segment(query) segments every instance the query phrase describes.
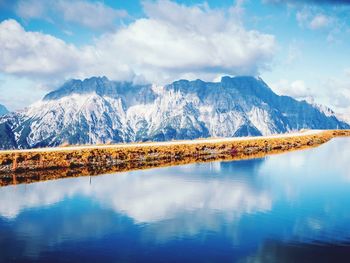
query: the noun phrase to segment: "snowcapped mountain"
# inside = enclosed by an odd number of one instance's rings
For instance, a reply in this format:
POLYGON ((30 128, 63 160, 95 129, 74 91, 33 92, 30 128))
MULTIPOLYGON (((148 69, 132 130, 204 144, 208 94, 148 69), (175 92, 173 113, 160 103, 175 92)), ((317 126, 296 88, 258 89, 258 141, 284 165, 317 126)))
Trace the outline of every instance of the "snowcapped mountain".
POLYGON ((7 114, 9 112, 5 106, 1 104, 0 105, 0 116, 7 114))
POLYGON ((329 117, 333 116, 337 118, 339 120, 348 124, 350 124, 350 119, 349 114, 344 113, 342 114, 334 112, 333 110, 324 105, 320 104, 313 104, 313 106, 320 110, 322 112, 327 116, 329 117))
POLYGON ((242 76, 240 77, 223 77, 220 82, 215 83, 198 80, 192 81, 180 80, 166 86, 144 85, 135 85, 131 83, 110 81, 105 77, 94 77, 83 80, 70 80, 58 89, 48 94, 41 100, 21 112, 11 113, 0 117, 0 148, 27 148, 59 145, 64 143, 77 144, 144 141, 148 140, 159 141, 177 139, 192 139, 202 137, 223 137, 257 135, 267 135, 305 128, 318 129, 350 128, 348 124, 337 119, 334 114, 304 101, 300 102, 290 97, 277 95, 259 78, 242 76))

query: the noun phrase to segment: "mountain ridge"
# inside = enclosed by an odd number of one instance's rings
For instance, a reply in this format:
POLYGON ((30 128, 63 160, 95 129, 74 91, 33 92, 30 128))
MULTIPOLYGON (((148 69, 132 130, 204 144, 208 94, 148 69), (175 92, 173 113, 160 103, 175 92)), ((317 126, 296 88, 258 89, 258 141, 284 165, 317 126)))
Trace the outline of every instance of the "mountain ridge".
POLYGON ((0 104, 0 116, 4 115, 10 112, 8 110, 4 105, 0 104))
POLYGON ((45 147, 59 145, 63 143, 78 144, 117 142, 160 141, 179 139, 193 139, 201 137, 221 137, 266 135, 297 130, 304 128, 321 129, 350 128, 348 124, 337 119, 332 111, 325 111, 305 101, 298 101, 290 97, 277 95, 271 89, 261 78, 246 76, 231 77, 225 76, 218 82, 206 82, 198 79, 193 81, 179 80, 167 85, 159 86, 149 84, 135 85, 129 82, 121 82, 111 81, 104 77, 94 77, 83 80, 69 80, 59 88, 49 93, 41 100, 35 103, 22 112, 13 113, 0 117, 0 148, 5 149, 45 147))

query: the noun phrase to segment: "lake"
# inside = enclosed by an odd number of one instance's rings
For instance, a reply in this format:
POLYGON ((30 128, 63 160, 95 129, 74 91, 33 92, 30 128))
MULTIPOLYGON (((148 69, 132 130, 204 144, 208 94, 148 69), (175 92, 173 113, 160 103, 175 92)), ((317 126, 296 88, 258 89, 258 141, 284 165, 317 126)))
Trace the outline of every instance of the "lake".
POLYGON ((88 177, 71 178, 28 184, 0 187, 0 262, 240 262, 350 262, 350 138, 338 138, 316 148, 270 156, 260 159, 185 165, 88 177))

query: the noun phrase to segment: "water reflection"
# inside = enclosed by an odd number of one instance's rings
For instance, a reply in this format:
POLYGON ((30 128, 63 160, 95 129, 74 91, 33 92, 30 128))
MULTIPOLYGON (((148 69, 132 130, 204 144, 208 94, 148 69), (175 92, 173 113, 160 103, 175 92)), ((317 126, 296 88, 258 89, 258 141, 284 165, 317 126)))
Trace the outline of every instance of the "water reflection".
POLYGON ((176 261, 210 259, 217 261, 262 262, 301 262, 322 244, 325 250, 336 251, 343 255, 350 237, 350 211, 345 204, 350 198, 349 163, 350 139, 337 139, 318 148, 259 159, 234 162, 220 162, 190 165, 131 172, 89 178, 83 177, 44 182, 27 185, 19 185, 0 188, 0 262, 14 261, 14 255, 19 259, 60 261, 53 255, 68 254, 80 262, 85 255, 88 260, 96 256, 107 260, 141 261, 145 259, 155 261, 171 257, 176 261), (83 249, 85 254, 78 253, 83 249), (120 248, 116 254, 116 246, 120 248))
MULTIPOLYGON (((0 189, 0 194, 3 200, 9 200, 0 204, 0 215, 9 218, 15 218, 22 210, 37 207, 48 206, 77 196, 91 199, 98 203, 104 208, 110 209, 118 213, 122 213, 130 217, 137 223, 148 223, 155 222, 176 217, 179 214, 189 213, 200 210, 207 211, 215 211, 228 214, 232 217, 238 217, 243 213, 250 213, 271 209, 271 200, 266 190, 254 188, 250 180, 246 180, 239 170, 235 178, 229 178, 229 174, 219 179, 218 175, 227 170, 221 168, 221 164, 216 162, 216 168, 211 170, 212 164, 208 164, 201 173, 202 167, 197 165, 186 167, 176 167, 172 169, 164 169, 125 173, 95 177, 90 180, 86 178, 78 178, 44 182, 31 185, 22 185, 5 187, 0 189)), ((262 160, 254 160, 249 163, 260 163, 262 160)), ((222 166, 227 168, 227 163, 222 166)), ((240 165, 232 164, 238 167, 240 165)))

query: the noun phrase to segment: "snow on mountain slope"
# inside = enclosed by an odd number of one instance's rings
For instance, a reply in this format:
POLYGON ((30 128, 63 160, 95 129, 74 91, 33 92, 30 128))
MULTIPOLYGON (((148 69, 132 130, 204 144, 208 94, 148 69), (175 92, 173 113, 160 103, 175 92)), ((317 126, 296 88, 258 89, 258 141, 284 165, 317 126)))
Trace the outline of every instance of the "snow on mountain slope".
POLYGON ((320 129, 343 128, 349 128, 348 124, 338 120, 335 115, 317 106, 295 100, 289 97, 276 95, 260 78, 248 77, 223 77, 221 82, 215 83, 198 80, 194 81, 180 80, 162 87, 153 85, 134 85, 130 83, 109 81, 106 77, 92 77, 83 81, 79 80, 71 80, 67 82, 60 88, 48 94, 40 101, 32 105, 22 112, 13 113, 0 117, 0 148, 27 148, 51 146, 56 146, 63 143, 76 144, 90 144, 111 142, 162 141, 176 139, 192 139, 202 137, 222 137, 267 135, 305 128, 320 129))
POLYGON ((336 116, 335 112, 331 109, 324 105, 320 104, 313 103, 312 105, 327 116, 328 117, 336 116))
POLYGON ((341 113, 336 113, 331 109, 324 105, 318 104, 312 104, 327 116, 330 117, 334 116, 335 117, 341 121, 346 122, 344 123, 350 124, 350 115, 349 113, 345 113, 339 114, 341 113))

